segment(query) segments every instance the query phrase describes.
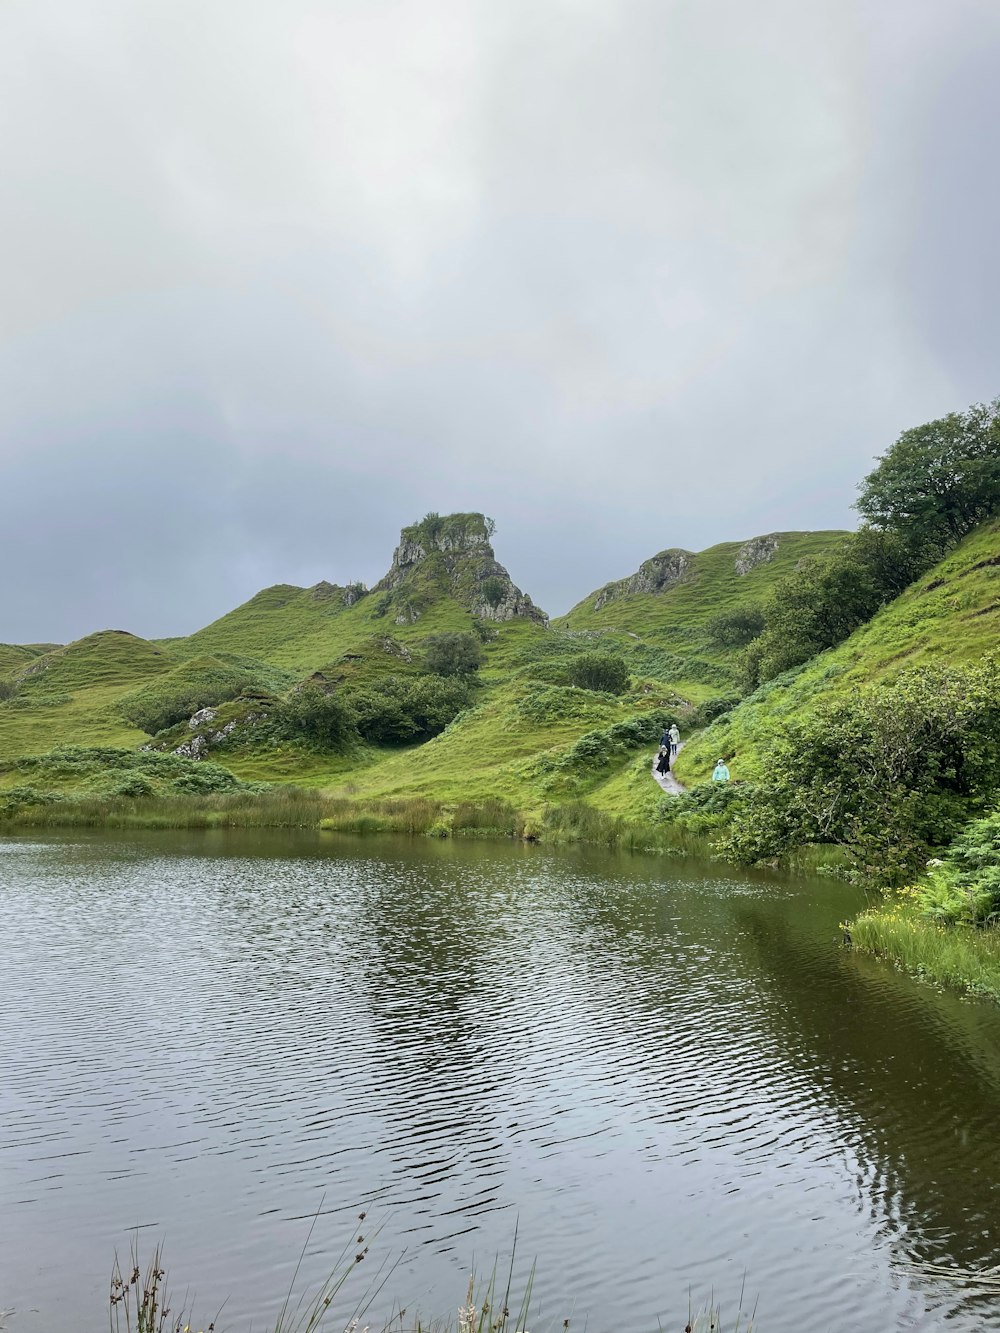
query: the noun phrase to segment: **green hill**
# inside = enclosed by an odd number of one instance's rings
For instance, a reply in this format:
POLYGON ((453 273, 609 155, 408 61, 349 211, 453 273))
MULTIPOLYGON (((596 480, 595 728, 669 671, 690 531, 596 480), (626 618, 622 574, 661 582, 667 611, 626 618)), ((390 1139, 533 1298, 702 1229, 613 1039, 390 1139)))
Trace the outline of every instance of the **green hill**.
POLYGON ((831 552, 847 534, 840 531, 771 533, 742 542, 725 542, 695 554, 678 548, 664 550, 643 563, 632 576, 602 586, 553 623, 557 627, 579 632, 639 635, 648 653, 655 649, 658 674, 695 698, 732 687, 731 663, 735 650, 720 647, 709 632, 713 619, 727 612, 758 606, 777 581, 794 570, 801 559, 831 552))
POLYGON ((282 584, 263 590, 245 604, 187 638, 163 641, 175 657, 221 652, 253 657, 279 666, 314 671, 377 634, 389 634, 405 642, 415 643, 432 633, 471 630, 477 620, 502 626, 518 620, 542 627, 548 618, 512 582, 505 568, 496 561, 491 543, 492 523, 480 514, 458 514, 442 517, 430 515, 420 523, 403 529, 388 573, 370 590, 361 584, 343 586, 322 582, 308 589, 282 584))
POLYGON ((129 690, 169 670, 172 661, 163 648, 124 631, 110 630, 95 633, 64 647, 32 655, 9 675, 17 693, 0 705, 0 757, 7 758, 41 753, 63 743, 135 745, 147 737, 122 719, 113 708, 116 701, 129 690))
POLYGON ((759 776, 761 752, 789 719, 807 712, 821 702, 846 698, 863 686, 890 677, 906 667, 942 662, 953 664, 974 660, 1000 645, 1000 520, 983 524, 957 548, 841 645, 817 656, 799 668, 770 681, 731 712, 720 718, 687 748, 678 763, 678 774, 687 784, 706 779, 720 754, 727 757, 734 779, 759 776))

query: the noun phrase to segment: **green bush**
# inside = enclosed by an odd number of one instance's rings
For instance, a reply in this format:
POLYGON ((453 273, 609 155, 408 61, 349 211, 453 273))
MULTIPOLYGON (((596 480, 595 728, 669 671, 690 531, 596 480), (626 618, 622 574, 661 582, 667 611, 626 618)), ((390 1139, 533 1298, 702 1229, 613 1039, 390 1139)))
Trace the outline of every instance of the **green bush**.
POLYGON ((764 630, 766 621, 763 610, 758 606, 741 607, 714 617, 707 622, 705 629, 712 646, 721 650, 745 647, 764 630))
POLYGON ((217 705, 239 697, 245 690, 258 690, 261 684, 262 669, 240 666, 217 659, 196 659, 128 694, 119 701, 118 710, 124 720, 151 735, 174 726, 203 708, 217 705))
POLYGON ((764 629, 744 650, 739 659, 740 686, 748 692, 844 640, 925 571, 927 560, 915 553, 899 535, 866 528, 847 538, 831 556, 802 561, 798 569, 778 582, 763 605, 764 629))
POLYGON ((203 761, 192 765, 175 779, 172 785, 177 792, 193 794, 206 794, 233 791, 244 785, 229 771, 216 764, 203 761))
POLYGON ((327 691, 315 685, 306 685, 289 693, 278 707, 278 725, 289 735, 304 738, 323 749, 342 750, 347 747, 356 736, 354 711, 341 694, 327 691))
POLYGON ((363 687, 345 687, 343 694, 352 712, 358 733, 365 739, 375 744, 398 744, 429 738, 439 733, 469 704, 471 696, 470 686, 464 679, 436 677, 404 678, 389 675, 363 687))
POLYGON ((960 827, 1000 789, 1000 670, 996 656, 972 665, 930 668, 903 673, 893 682, 864 691, 853 700, 828 704, 805 718, 792 721, 763 758, 767 779, 749 789, 738 819, 722 840, 722 849, 736 860, 748 862, 772 858, 807 843, 837 843, 848 849, 865 879, 888 885, 908 882, 923 867, 932 849, 950 842, 960 827))
POLYGON ((996 922, 1000 913, 1000 809, 967 825, 937 865, 932 865, 927 875, 916 887, 915 897, 923 914, 945 924, 985 925, 996 922))
POLYGON ((587 732, 576 741, 559 760, 557 767, 564 771, 599 768, 642 745, 655 743, 663 732, 674 720, 674 715, 662 712, 653 712, 634 716, 607 728, 587 732))
POLYGON ((450 632, 432 635, 424 640, 425 664, 428 671, 440 676, 456 676, 469 675, 478 670, 482 663, 483 655, 479 640, 471 633, 450 632))
POLYGON ((617 655, 602 653, 586 653, 578 656, 570 665, 569 673, 572 683, 582 688, 619 695, 625 692, 629 683, 627 666, 623 658, 617 655))

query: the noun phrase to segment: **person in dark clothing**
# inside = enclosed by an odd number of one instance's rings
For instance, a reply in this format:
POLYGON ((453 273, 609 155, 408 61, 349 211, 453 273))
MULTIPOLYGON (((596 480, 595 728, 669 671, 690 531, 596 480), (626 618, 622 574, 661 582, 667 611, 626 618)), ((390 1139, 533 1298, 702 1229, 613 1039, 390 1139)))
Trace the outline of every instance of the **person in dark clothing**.
POLYGON ((660 745, 661 749, 665 747, 669 750, 671 743, 670 731, 669 728, 665 728, 660 739, 660 745))
POLYGON ((655 766, 657 774, 664 775, 669 774, 670 768, 670 756, 669 739, 666 746, 661 747, 655 766))

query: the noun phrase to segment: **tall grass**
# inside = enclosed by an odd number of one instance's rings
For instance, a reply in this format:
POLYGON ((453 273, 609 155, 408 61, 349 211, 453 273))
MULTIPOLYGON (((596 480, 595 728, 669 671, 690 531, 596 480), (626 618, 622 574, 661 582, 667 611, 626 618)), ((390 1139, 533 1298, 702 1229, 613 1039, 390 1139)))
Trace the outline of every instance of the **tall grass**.
POLYGON ((242 790, 204 794, 135 797, 115 796, 52 797, 43 803, 17 805, 0 814, 0 830, 20 828, 143 830, 198 829, 299 829, 355 835, 395 834, 412 836, 513 839, 554 844, 585 843, 634 852, 712 855, 706 836, 669 822, 636 820, 609 814, 580 800, 549 806, 537 814, 525 813, 500 797, 449 803, 425 797, 331 797, 310 789, 282 785, 262 792, 242 790))
POLYGON ((1000 1001, 1000 929, 994 927, 946 926, 924 920, 902 905, 896 904, 885 908, 867 911, 852 921, 848 928, 853 947, 889 960, 906 972, 937 983, 1000 1001))
MULTIPOLYGON (((368 1321, 376 1301, 397 1266, 384 1260, 356 1297, 345 1291, 356 1269, 365 1261, 370 1250, 364 1234, 352 1234, 328 1278, 315 1291, 296 1293, 296 1283, 313 1232, 311 1228, 275 1322, 269 1325, 270 1333, 327 1333, 337 1326, 345 1333, 525 1333, 531 1320, 535 1265, 531 1265, 524 1281, 515 1282, 516 1240, 505 1272, 495 1262, 489 1276, 480 1281, 473 1272, 454 1316, 430 1318, 395 1305, 388 1315, 368 1321)), ((143 1269, 134 1240, 127 1269, 122 1271, 117 1256, 113 1265, 109 1299, 111 1333, 214 1333, 218 1317, 200 1324, 186 1304, 174 1312, 160 1246, 143 1269)), ((720 1309, 712 1301, 695 1314, 689 1299, 684 1333, 754 1333, 756 1312, 745 1313, 743 1292, 732 1324, 723 1323, 720 1309)), ((544 1321, 542 1328, 570 1330, 571 1318, 544 1321)), ((359 1214, 359 1224, 364 1225, 366 1213, 359 1214)))

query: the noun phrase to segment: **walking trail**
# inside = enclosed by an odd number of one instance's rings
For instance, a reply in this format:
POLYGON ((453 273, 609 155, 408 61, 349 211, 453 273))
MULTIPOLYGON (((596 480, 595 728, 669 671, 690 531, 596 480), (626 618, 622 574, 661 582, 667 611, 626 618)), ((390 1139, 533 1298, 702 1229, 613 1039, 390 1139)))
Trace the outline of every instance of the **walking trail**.
MULTIPOLYGON (((656 772, 656 762, 658 755, 654 755, 652 763, 651 772, 654 779, 666 794, 677 796, 685 793, 686 789, 674 776, 672 771, 667 774, 661 775, 656 772)), ((685 742, 681 742, 678 747, 678 755, 684 747, 685 742)))

